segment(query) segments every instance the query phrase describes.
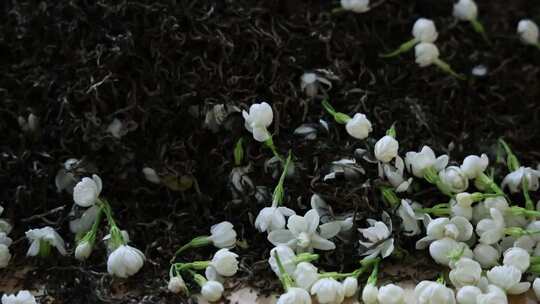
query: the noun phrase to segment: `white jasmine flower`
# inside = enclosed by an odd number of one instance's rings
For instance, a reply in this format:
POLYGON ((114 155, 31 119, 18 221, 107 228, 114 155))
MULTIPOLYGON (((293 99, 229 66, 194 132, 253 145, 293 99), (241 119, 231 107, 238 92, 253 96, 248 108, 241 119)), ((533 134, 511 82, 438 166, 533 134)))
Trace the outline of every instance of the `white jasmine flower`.
POLYGON ((75 258, 80 261, 85 260, 90 256, 93 248, 92 244, 91 244, 87 241, 82 241, 77 244, 77 246, 75 250, 75 258))
POLYGON ((3 268, 7 267, 11 258, 11 254, 7 245, 3 244, 0 244, 0 269, 3 268))
POLYGON ((378 295, 379 291, 377 287, 373 284, 369 283, 364 286, 362 293, 362 301, 366 304, 378 304, 378 295))
POLYGON ((293 250, 289 247, 285 245, 278 245, 270 251, 270 257, 268 260, 268 262, 274 272, 277 276, 281 276, 277 262, 275 258, 276 253, 278 254, 281 262, 285 270, 285 272, 292 276, 293 276, 297 266, 295 262, 296 255, 293 250))
POLYGON ((176 294, 183 293, 181 294, 187 293, 188 289, 183 278, 179 275, 177 276, 171 277, 168 284, 168 290, 176 294))
POLYGON ((6 233, 4 232, 0 232, 0 244, 1 244, 5 245, 9 247, 12 243, 12 239, 8 237, 6 233))
POLYGON ((504 219, 501 213, 498 209, 490 208, 491 219, 484 219, 479 222, 476 227, 476 232, 480 238, 479 242, 490 245, 499 242, 504 236, 505 224, 504 219))
POLYGON ((422 42, 427 42, 431 43, 435 42, 438 36, 437 30, 433 21, 425 18, 419 18, 414 24, 412 31, 412 34, 417 41, 422 42))
POLYGON ((426 67, 431 65, 435 63, 439 59, 440 53, 436 45, 432 43, 423 42, 415 45, 415 51, 416 63, 421 67, 426 67))
POLYGON ((345 127, 347 132, 353 137, 359 139, 363 139, 367 138, 372 130, 372 125, 365 115, 361 113, 357 113, 347 122, 345 127))
POLYGON ((320 76, 316 73, 312 72, 305 72, 301 77, 301 82, 300 87, 303 92, 309 97, 315 97, 318 93, 319 87, 320 89, 320 84, 323 84, 330 88, 332 87, 332 83, 324 77, 320 76))
POLYGON ((478 295, 476 304, 508 304, 508 300, 505 292, 500 288, 494 285, 488 285, 486 293, 478 295))
POLYGON ((535 278, 533 284, 533 289, 537 299, 540 299, 540 278, 535 278))
POLYGON ((437 282, 429 281, 422 281, 415 287, 414 294, 418 304, 455 304, 455 298, 453 290, 452 290, 441 284, 437 282))
POLYGON ((481 295, 482 293, 481 289, 475 286, 465 286, 461 288, 457 291, 456 297, 457 303, 462 304, 477 304, 477 299, 478 295, 481 295))
POLYGON ((273 111, 271 106, 267 102, 262 102, 262 103, 250 105, 249 113, 243 110, 242 114, 245 120, 245 128, 253 134, 254 139, 260 142, 264 142, 270 138, 270 134, 267 129, 273 121, 273 111))
MULTIPOLYGON (((112 242, 111 234, 108 234, 104 236, 102 240, 107 244, 107 250, 109 253, 115 250, 118 246, 118 244, 114 242, 112 242)), ((120 232, 124 241, 124 242, 128 243, 130 242, 130 238, 128 232, 125 230, 121 230, 120 232)))
POLYGON ((117 248, 111 253, 109 255, 107 263, 107 269, 110 274, 122 278, 126 278, 137 273, 141 269, 143 265, 145 260, 145 256, 141 251, 133 247, 126 245, 122 245, 117 248))
POLYGON ((27 252, 27 256, 35 256, 42 252, 47 252, 47 246, 52 246, 56 248, 60 254, 65 255, 67 254, 65 247, 64 241, 60 235, 51 227, 47 226, 39 229, 31 229, 25 232, 27 238, 30 242, 30 246, 27 252))
POLYGON ((412 206, 410 200, 402 199, 400 206, 397 211, 398 216, 401 218, 402 222, 403 229, 405 230, 405 235, 410 236, 418 235, 421 231, 418 221, 424 217, 422 215, 414 211, 415 204, 417 206, 421 206, 417 203, 412 203, 412 206))
POLYGON ((343 282, 344 293, 346 298, 353 297, 356 293, 358 289, 358 281, 356 277, 347 277, 343 282))
POLYGON ((286 223, 286 218, 296 214, 294 211, 288 208, 284 207, 279 207, 272 205, 274 206, 263 208, 259 213, 256 219, 254 224, 257 230, 261 232, 276 230, 285 228, 286 223))
POLYGON ((482 154, 480 157, 475 155, 470 155, 465 158, 460 168, 468 177, 470 179, 474 179, 484 172, 489 164, 489 159, 486 154, 482 154))
POLYGON ((498 264, 498 261, 501 255, 500 251, 494 247, 486 244, 478 243, 473 251, 475 260, 480 263, 483 268, 487 268, 492 267, 498 264))
POLYGON ((229 222, 225 221, 218 224, 212 226, 210 231, 211 235, 209 239, 215 247, 220 248, 231 248, 235 246, 237 233, 234 229, 234 226, 229 222))
POLYGON ((394 240, 391 236, 392 227, 390 221, 388 222, 390 226, 388 226, 384 223, 380 221, 376 221, 372 219, 366 219, 370 225, 370 227, 357 230, 369 241, 367 242, 359 241, 362 246, 368 248, 367 252, 363 253, 363 255, 368 255, 367 259, 373 258, 379 255, 383 258, 387 257, 393 252, 394 248, 394 240))
POLYGON ((212 302, 218 301, 222 296, 222 294, 224 290, 223 284, 217 281, 206 281, 202 287, 201 288, 201 294, 203 298, 207 301, 212 302))
POLYGON ((456 199, 450 199, 451 215, 455 217, 459 216, 463 217, 470 221, 473 217, 473 206, 472 208, 473 201, 467 198, 465 200, 463 194, 469 195, 468 194, 468 193, 464 192, 466 193, 459 193, 456 195, 456 199))
POLYGON ((66 190, 68 193, 72 193, 74 187, 78 181, 73 172, 70 171, 74 170, 80 163, 79 159, 71 158, 64 162, 63 167, 57 171, 55 178, 55 185, 59 194, 62 190, 66 190))
POLYGON ((450 271, 449 276, 452 283, 458 289, 465 286, 470 285, 477 285, 480 280, 482 273, 482 269, 480 264, 470 258, 463 257, 456 262, 453 266, 453 269, 450 271))
POLYGON ((234 253, 229 251, 229 249, 224 248, 219 250, 215 253, 210 265, 214 267, 218 273, 223 276, 228 277, 235 275, 238 270, 238 255, 234 253))
POLYGON ((107 132, 111 134, 114 137, 118 139, 125 135, 127 132, 127 130, 124 130, 123 124, 122 121, 117 118, 116 118, 108 125, 107 130, 107 132))
POLYGON ((160 178, 157 173, 154 169, 149 167, 146 167, 142 169, 142 172, 146 180, 150 182, 155 184, 159 184, 161 182, 160 178))
POLYGON ((365 13, 365 12, 369 11, 370 7, 369 8, 370 0, 341 0, 341 5, 343 9, 357 13, 365 13))
POLYGON ((412 178, 405 179, 404 175, 404 171, 405 165, 403 160, 400 156, 396 156, 393 166, 388 163, 382 164, 382 167, 384 175, 390 183, 395 188, 396 192, 404 192, 408 190, 412 182, 412 178))
POLYGON ((451 255, 462 251, 462 257, 467 257, 472 258, 473 254, 469 247, 464 242, 458 242, 451 238, 444 238, 432 242, 429 246, 429 251, 431 256, 435 261, 437 263, 443 265, 448 266, 452 263, 451 255))
POLYGON ((449 166, 439 172, 439 176, 442 182, 447 185, 450 190, 454 193, 459 193, 465 191, 469 185, 469 181, 467 176, 459 167, 455 166, 449 166))
POLYGON ((308 262, 302 262, 297 265, 292 277, 297 286, 306 290, 310 290, 313 284, 318 280, 319 276, 318 269, 312 264, 308 262))
POLYGON ((97 217, 97 216, 100 211, 100 206, 94 205, 84 211, 80 218, 72 220, 69 224, 71 232, 75 234, 81 234, 86 232, 90 230, 97 217))
POLYGON ((311 297, 307 291, 301 288, 292 287, 288 289, 286 293, 281 295, 277 301, 276 304, 311 304, 312 302, 311 297))
POLYGON ((336 222, 332 222, 321 225, 318 231, 320 218, 316 210, 310 209, 304 216, 292 215, 288 220, 287 229, 282 229, 271 231, 268 235, 268 240, 276 246, 280 244, 288 245, 299 252, 310 252, 314 249, 325 250, 331 250, 335 249, 335 244, 331 241, 327 240, 337 235, 341 231, 341 226, 336 222))
POLYGON ((458 2, 454 5, 453 12, 454 17, 460 20, 465 21, 471 21, 476 19, 478 14, 478 9, 476 3, 472 0, 459 0, 459 2, 458 2))
POLYGON ((324 278, 319 280, 312 286, 311 290, 311 294, 316 296, 317 299, 320 304, 328 304, 341 303, 344 299, 344 289, 341 283, 332 278, 324 278))
POLYGON ((25 290, 22 290, 17 293, 17 295, 14 294, 10 295, 4 294, 2 297, 2 304, 35 304, 37 303, 34 297, 29 291, 25 290))
POLYGON ((540 175, 540 171, 532 169, 529 167, 521 167, 513 172, 512 172, 505 176, 502 182, 502 187, 503 189, 508 186, 509 190, 513 193, 521 192, 521 186, 523 179, 527 179, 528 191, 537 191, 540 185, 539 181, 540 175))
POLYGON ((405 304, 404 291, 402 288, 394 284, 389 284, 379 288, 378 293, 377 299, 379 304, 405 304))
POLYGON ((517 247, 513 247, 505 251, 503 260, 503 264, 516 267, 518 269, 523 273, 529 268, 530 264, 530 257, 529 253, 525 250, 521 248, 517 247))
POLYGON ((526 44, 533 45, 538 45, 539 41, 539 29, 535 22, 531 20, 527 19, 524 19, 519 21, 517 29, 517 32, 520 37, 522 42, 526 44))
POLYGON ((476 204, 473 208, 473 221, 477 223, 483 219, 489 218, 491 217, 490 210, 492 208, 499 210, 501 214, 506 214, 506 212, 509 207, 508 203, 505 198, 501 196, 501 197, 488 198, 481 202, 476 204))
POLYGON ((507 265, 501 266, 496 266, 487 272, 487 277, 490 283, 496 285, 505 291, 509 294, 520 294, 527 291, 530 286, 529 282, 520 282, 522 273, 519 269, 513 266, 507 265))
POLYGON ((384 163, 388 163, 398 155, 399 144, 397 140, 392 136, 386 135, 377 141, 374 148, 374 152, 376 159, 384 163))
POLYGON ((420 178, 424 178, 424 171, 428 168, 432 167, 438 172, 445 168, 448 163, 448 159, 449 159, 447 155, 442 155, 436 158, 435 154, 431 148, 427 146, 423 146, 422 150, 418 152, 411 151, 406 153, 405 163, 410 172, 415 176, 420 178))
POLYGON ((426 215, 429 222, 426 229, 426 237, 425 237, 416 242, 416 249, 424 249, 431 241, 438 240, 445 238, 450 238, 459 241, 468 241, 471 237, 473 232, 473 228, 470 222, 465 218, 460 216, 456 216, 450 219, 443 217, 437 218, 432 220, 426 215))
POLYGON ((73 192, 73 199, 76 204, 82 207, 90 207, 96 203, 102 190, 102 181, 99 176, 94 174, 91 178, 85 177, 78 183, 76 185, 73 192))
POLYGON ((27 119, 21 116, 18 117, 18 121, 19 125, 24 132, 30 133, 35 132, 38 130, 39 126, 39 118, 35 115, 32 113, 30 113, 27 119))

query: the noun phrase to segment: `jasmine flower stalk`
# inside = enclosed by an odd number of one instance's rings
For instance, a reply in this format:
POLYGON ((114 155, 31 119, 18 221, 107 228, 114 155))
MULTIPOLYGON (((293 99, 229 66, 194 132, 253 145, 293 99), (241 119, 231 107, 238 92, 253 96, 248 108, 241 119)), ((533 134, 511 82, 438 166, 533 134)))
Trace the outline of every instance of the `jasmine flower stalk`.
POLYGON ((412 32, 413 38, 400 45, 399 48, 392 52, 385 54, 378 55, 381 57, 386 58, 393 57, 410 50, 417 44, 421 42, 426 42, 431 43, 435 42, 438 37, 438 33, 435 26, 434 22, 431 20, 423 18, 419 18, 415 23, 413 27, 412 32))
POLYGON ((352 118, 348 115, 344 113, 338 112, 331 106, 327 99, 322 101, 322 105, 328 113, 332 115, 337 123, 341 124, 345 124, 346 132, 351 136, 358 139, 364 139, 368 137, 370 132, 372 131, 372 127, 371 123, 364 114, 360 113, 356 113, 352 118))
MULTIPOLYGON (((505 139, 500 138, 499 143, 505 151, 507 157, 506 161, 509 171, 514 172, 519 172, 519 170, 525 171, 525 169, 521 169, 520 163, 517 157, 513 152, 509 145, 503 140, 505 139)), ((525 202, 525 207, 529 210, 535 210, 534 204, 529 194, 529 180, 525 172, 521 178, 521 188, 525 202)), ((503 188, 505 183, 503 180, 503 188)))
POLYGON ((361 267, 352 272, 347 273, 329 272, 324 272, 319 275, 319 279, 326 278, 339 279, 343 279, 348 277, 352 277, 357 278, 361 275, 371 267, 373 267, 373 271, 377 272, 379 270, 375 270, 377 269, 381 259, 379 258, 365 258, 359 263, 361 263, 361 267))
POLYGON ((99 209, 93 224, 91 230, 86 233, 83 238, 79 241, 75 251, 75 255, 76 259, 80 260, 84 260, 88 258, 92 251, 96 239, 97 231, 101 222, 102 217, 103 213, 103 208, 99 208, 99 209))

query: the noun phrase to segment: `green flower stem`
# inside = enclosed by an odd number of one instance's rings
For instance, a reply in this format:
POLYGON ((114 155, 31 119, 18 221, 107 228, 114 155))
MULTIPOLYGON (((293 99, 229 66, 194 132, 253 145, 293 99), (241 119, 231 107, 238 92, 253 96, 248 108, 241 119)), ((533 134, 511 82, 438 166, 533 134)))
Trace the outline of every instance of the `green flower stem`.
POLYGON ((421 213, 431 214, 439 217, 444 216, 442 217, 447 216, 451 214, 451 209, 449 205, 450 204, 442 204, 429 208, 423 208, 415 209, 415 211, 417 211, 421 213))
POLYGON ((294 263, 297 264, 304 262, 311 262, 317 260, 318 260, 319 256, 318 254, 305 253, 301 253, 294 258, 294 263))
POLYGON ((509 145, 507 144, 503 138, 499 138, 499 144, 502 146, 505 151, 507 155, 507 165, 508 169, 512 172, 518 170, 521 166, 519 161, 517 157, 513 152, 509 145))
POLYGON ((350 119, 351 121, 351 117, 344 113, 338 112, 331 106, 327 99, 322 100, 322 106, 324 107, 327 112, 333 116, 335 121, 340 124, 346 124, 350 119))
POLYGON ((379 54, 379 57, 383 58, 387 58, 394 57, 400 54, 408 51, 414 47, 419 41, 415 38, 412 39, 400 45, 399 48, 392 52, 385 54, 379 54))
POLYGON ((476 19, 471 19, 470 22, 474 30, 481 35, 486 42, 487 44, 491 45, 491 41, 490 40, 486 33, 484 26, 476 19))
POLYGON ((530 263, 531 265, 536 264, 540 264, 540 256, 531 256, 530 259, 530 263))
POLYGON ((444 194, 450 197, 452 197, 453 196, 451 192, 451 191, 447 185, 443 183, 436 171, 433 167, 429 167, 424 170, 424 178, 430 183, 436 185, 439 190, 444 194))
POLYGON ((91 246, 93 246, 95 242, 98 229, 100 225, 103 213, 103 208, 99 208, 96 218, 92 226, 90 231, 87 232, 84 236, 78 243, 88 242, 91 246))
POLYGON ((352 272, 346 273, 331 272, 321 273, 318 278, 329 278, 340 279, 350 277, 358 277, 371 267, 378 267, 378 265, 381 259, 379 258, 372 258, 370 259, 364 259, 360 262, 361 266, 361 267, 356 270, 352 272))
POLYGON ((391 128, 386 131, 386 135, 391 137, 396 138, 397 135, 396 134, 395 125, 392 125, 391 128))
POLYGON ((120 246, 126 244, 126 241, 123 236, 113 217, 112 209, 110 205, 107 200, 98 198, 97 203, 103 213, 105 213, 109 226, 109 233, 111 238, 110 241, 115 249, 120 246))
POLYGON ((284 183, 290 164, 292 156, 291 152, 290 150, 284 166, 283 171, 280 177, 279 181, 274 190, 273 195, 273 205, 276 204, 276 206, 281 205, 283 200, 284 194, 284 189, 283 187, 284 183))
POLYGON ((190 274, 192 275, 195 282, 201 287, 207 282, 207 279, 203 276, 195 272, 190 270, 190 274))
POLYGON ((191 248, 196 248, 205 246, 211 244, 211 239, 210 241, 209 236, 200 236, 193 239, 189 242, 178 249, 173 256, 170 261, 171 265, 172 264, 178 255, 184 251, 191 248))
POLYGON ((379 262, 377 261, 374 265, 372 271, 372 272, 368 279, 367 284, 369 284, 376 285, 377 283, 379 268, 379 262))
POLYGON ((211 261, 193 261, 195 262, 183 263, 176 263, 172 265, 175 265, 177 271, 180 272, 190 269, 195 270, 203 270, 207 268, 210 265, 211 261))
POLYGON ((460 248, 452 250, 448 255, 448 258, 452 261, 457 262, 463 255, 467 246, 464 245, 460 247, 460 248))
POLYGON ((274 254, 278 267, 280 273, 279 278, 285 291, 288 291, 288 289, 294 286, 294 282, 290 275, 286 272, 284 268, 278 253, 276 251, 274 254))
POLYGON ((493 179, 488 176, 484 173, 482 173, 476 178, 477 182, 478 182, 488 188, 493 192, 501 196, 505 196, 504 192, 502 190, 493 180, 493 179))
POLYGON ((283 164, 284 160, 282 156, 281 156, 277 150, 277 149, 273 141, 272 136, 270 136, 264 143, 266 147, 267 147, 271 150, 275 157, 277 157, 283 164))
POLYGON ((523 178, 522 179, 521 185, 522 187, 522 191, 525 201, 525 205, 526 209, 531 210, 535 210, 535 207, 533 202, 530 196, 529 191, 528 185, 528 181, 526 177, 525 177, 523 178))
POLYGON ((39 251, 38 255, 42 258, 46 258, 50 256, 51 250, 51 245, 46 241, 42 239, 40 239, 39 242, 39 251))
POLYGON ((510 206, 509 212, 513 214, 513 215, 531 217, 540 217, 540 211, 532 210, 525 208, 517 206, 512 206, 511 208, 510 206))
POLYGON ((441 273, 438 278, 436 282, 442 284, 442 285, 446 285, 446 280, 445 282, 444 274, 441 273))
POLYGON ((449 64, 440 59, 435 59, 434 64, 438 67, 443 71, 458 79, 462 80, 466 80, 467 79, 466 76, 465 76, 454 71, 449 64))
POLYGON ((518 237, 532 235, 539 234, 540 232, 540 230, 527 230, 520 227, 508 227, 504 229, 505 234, 511 236, 518 237))
POLYGON ((240 138, 237 142, 234 149, 234 158, 235 164, 236 166, 240 166, 243 160, 244 156, 243 142, 243 138, 240 138))
POLYGON ((381 194, 385 202, 393 207, 395 207, 399 205, 400 204, 400 200, 395 192, 393 188, 387 187, 380 187, 381 194))

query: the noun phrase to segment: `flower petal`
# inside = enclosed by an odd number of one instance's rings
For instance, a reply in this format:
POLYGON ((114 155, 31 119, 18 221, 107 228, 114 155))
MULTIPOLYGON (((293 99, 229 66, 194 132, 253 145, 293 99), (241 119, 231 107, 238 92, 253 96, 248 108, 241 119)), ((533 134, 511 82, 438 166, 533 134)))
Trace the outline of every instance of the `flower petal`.
POLYGON ((275 230, 269 233, 267 238, 272 244, 276 246, 280 244, 287 245, 292 241, 295 239, 293 234, 289 230, 283 229, 279 229, 281 230, 275 230))
POLYGON ((327 223, 320 226, 320 236, 326 239, 329 239, 337 235, 341 230, 341 225, 339 221, 334 221, 327 223))
POLYGON ((336 248, 335 244, 332 242, 328 240, 323 238, 317 234, 316 233, 312 235, 311 244, 313 248, 321 250, 332 250, 336 248))
POLYGON ((318 214, 316 210, 314 209, 310 209, 304 216, 305 219, 307 224, 307 228, 306 232, 311 233, 315 232, 317 228, 319 225, 320 219, 318 214))

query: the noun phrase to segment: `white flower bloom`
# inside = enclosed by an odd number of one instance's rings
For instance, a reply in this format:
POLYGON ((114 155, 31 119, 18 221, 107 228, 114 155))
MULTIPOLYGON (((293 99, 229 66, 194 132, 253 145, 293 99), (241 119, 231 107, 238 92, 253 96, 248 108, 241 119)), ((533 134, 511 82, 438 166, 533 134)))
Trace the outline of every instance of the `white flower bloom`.
POLYGON ((438 263, 442 265, 449 266, 451 263, 450 255, 458 252, 463 251, 462 257, 467 257, 472 258, 473 254, 469 247, 463 242, 458 242, 451 238, 444 238, 432 242, 429 246, 429 251, 432 258, 438 263))
POLYGON ((320 304, 330 304, 341 303, 344 299, 344 288, 341 283, 332 278, 324 278, 314 283, 311 289, 311 294, 316 296, 317 299, 320 304))
POLYGON ((467 176, 459 167, 455 166, 449 166, 439 172, 439 176, 442 182, 448 186, 450 190, 454 193, 459 193, 465 191, 469 185, 469 181, 467 176))
POLYGON ((171 278, 170 279, 168 285, 168 290, 176 294, 183 293, 187 292, 188 289, 182 277, 178 275, 171 278))
POLYGON ((222 296, 222 294, 224 290, 223 284, 217 281, 207 281, 201 288, 201 294, 203 298, 207 301, 212 302, 218 301, 222 296))
POLYGON ((213 266, 209 265, 205 270, 205 276, 208 281, 217 281, 224 284, 225 278, 221 276, 213 266))
POLYGON ((292 210, 285 207, 280 207, 273 206, 269 207, 266 207, 261 210, 257 216, 254 224, 257 230, 261 232, 276 230, 285 228, 286 222, 286 217, 290 217, 296 213, 292 210))
POLYGON ((102 190, 102 181, 99 176, 94 174, 91 178, 86 177, 82 179, 79 183, 77 183, 73 191, 73 199, 76 204, 82 207, 90 207, 96 203, 102 190))
POLYGON ((424 178, 424 172, 427 168, 432 167, 438 172, 445 168, 448 163, 449 159, 447 155, 442 155, 436 158, 435 154, 431 148, 427 146, 423 146, 422 150, 418 152, 411 151, 406 153, 405 162, 406 166, 411 173, 415 176, 420 178, 424 178))
POLYGON ((477 297, 482 294, 482 292, 479 287, 473 286, 465 286, 461 288, 457 291, 456 297, 457 303, 462 304, 477 304, 477 297))
MULTIPOLYGON (((105 242, 107 246, 107 250, 109 253, 113 251, 117 248, 118 248, 118 244, 114 242, 112 242, 111 236, 112 235, 108 234, 104 236, 102 240, 105 242)), ((128 232, 125 230, 121 230, 120 232, 125 243, 126 241, 126 243, 130 242, 130 238, 128 232)))
POLYGON ((521 39, 523 43, 533 45, 537 45, 539 42, 539 29, 535 22, 532 22, 534 21, 528 19, 524 19, 519 21, 517 29, 517 32, 521 39))
POLYGON ((372 125, 365 115, 361 113, 357 113, 347 122, 345 127, 347 132, 353 137, 359 139, 363 139, 367 138, 372 130, 372 125))
POLYGON ((460 259, 453 265, 453 269, 450 271, 449 276, 452 283, 456 288, 460 288, 469 285, 477 285, 480 280, 482 274, 482 270, 481 266, 478 262, 466 257, 460 259))
POLYGON ((108 125, 107 129, 107 132, 111 134, 114 137, 118 139, 125 135, 127 132, 127 131, 124 127, 122 121, 117 118, 116 118, 108 125))
POLYGON ((471 198, 469 193, 463 192, 457 194, 455 199, 450 199, 451 215, 455 217, 459 216, 463 217, 470 221, 473 217, 473 208, 472 206, 473 202, 471 198))
POLYGON ((215 253, 210 265, 214 267, 218 273, 223 276, 228 277, 235 275, 238 270, 238 255, 234 253, 229 251, 229 249, 224 248, 219 250, 215 253))
POLYGON ((489 159, 486 154, 482 154, 480 157, 475 155, 470 155, 465 158, 460 168, 468 177, 470 179, 474 179, 484 172, 489 164, 489 159))
POLYGON ((142 169, 142 172, 146 180, 150 182, 155 184, 159 184, 161 182, 160 178, 157 173, 154 169, 149 167, 146 167, 142 169))
POLYGON ((245 128, 253 134, 254 139, 260 142, 264 142, 270 138, 270 134, 267 129, 273 121, 273 111, 271 106, 267 102, 262 102, 262 103, 250 105, 249 113, 243 110, 242 114, 245 120, 245 128))
POLYGON ((509 207, 508 203, 505 198, 501 196, 501 197, 488 198, 483 201, 476 204, 473 208, 473 221, 477 223, 483 219, 489 218, 491 217, 490 210, 492 208, 499 210, 501 214, 506 214, 506 212, 509 207))
POLYGON ((533 284, 533 289, 537 299, 540 299, 540 278, 535 278, 533 284))
POLYGON ((435 42, 438 36, 437 30, 433 21, 425 18, 419 18, 414 24, 412 34, 417 41, 422 42, 427 42, 431 43, 435 42))
POLYGON ((14 294, 10 295, 4 294, 2 297, 2 304, 35 304, 37 303, 34 297, 29 291, 25 290, 22 290, 17 293, 17 295, 14 294))
POLYGON ((487 268, 492 267, 498 264, 498 261, 501 255, 500 251, 493 246, 480 243, 478 243, 473 251, 475 260, 480 263, 483 268, 487 268))
POLYGON ((234 226, 229 222, 225 221, 218 224, 212 226, 210 231, 211 235, 209 239, 215 247, 220 248, 231 248, 235 246, 237 233, 234 229, 234 226))
POLYGON ((107 263, 107 269, 110 274, 122 278, 126 278, 137 273, 141 269, 143 265, 145 260, 145 256, 141 251, 133 247, 126 245, 122 245, 117 248, 111 253, 109 255, 107 263))
POLYGON ((421 67, 426 67, 431 65, 437 61, 440 55, 440 53, 437 46, 431 43, 423 42, 415 45, 415 51, 416 63, 421 67))
POLYGON ((376 158, 380 161, 386 163, 390 162, 393 159, 398 156, 399 143, 394 137, 387 135, 377 141, 374 148, 374 153, 376 158))
POLYGON ((83 242, 78 243, 76 248, 75 251, 75 258, 80 261, 85 260, 90 256, 93 248, 92 249, 92 244, 91 244, 87 241, 81 241, 83 242))
POLYGON ((344 293, 346 298, 347 298, 351 297, 355 295, 358 289, 358 281, 356 277, 347 277, 343 282, 344 293))
POLYGON ((394 248, 394 240, 391 236, 392 227, 389 221, 390 228, 384 223, 380 221, 376 221, 372 219, 366 219, 370 225, 370 227, 358 230, 369 242, 359 241, 361 245, 369 249, 367 252, 363 253, 363 255, 368 255, 367 259, 373 258, 379 255, 383 258, 387 257, 393 252, 394 248))
POLYGON ((301 288, 297 288, 293 287, 288 289, 286 293, 281 295, 277 301, 276 304, 311 304, 312 302, 311 297, 307 291, 301 288))
POLYGON ((293 276, 297 266, 295 260, 296 256, 293 250, 289 247, 285 245, 278 245, 270 251, 270 258, 267 260, 271 268, 277 276, 281 276, 279 269, 275 256, 276 252, 278 254, 281 262, 286 272, 290 275, 293 276))
POLYGON ((513 247, 505 251, 503 260, 503 264, 516 267, 518 269, 523 273, 529 268, 530 264, 530 257, 529 253, 525 250, 521 248, 517 247, 513 247))
POLYGON ((287 228, 289 229, 282 229, 271 231, 268 235, 268 240, 276 246, 280 244, 289 246, 299 252, 309 252, 314 249, 325 250, 331 250, 335 249, 335 244, 327 239, 329 239, 335 236, 340 232, 341 228, 340 224, 337 222, 330 222, 319 226, 320 217, 315 209, 311 209, 303 216, 293 215, 288 219, 287 228), (316 231, 318 227, 320 231, 316 231))
POLYGON ((471 21, 476 19, 478 14, 478 9, 476 3, 472 0, 459 0, 459 2, 458 2, 454 5, 453 12, 454 17, 460 20, 465 21, 471 21))
POLYGON ((302 262, 297 265, 292 277, 297 286, 301 288, 309 291, 313 284, 318 280, 319 276, 318 269, 312 264, 308 262, 302 262))
POLYGON ((11 258, 11 254, 7 245, 3 244, 0 244, 0 269, 3 268, 7 267, 11 258))
POLYGON ((54 247, 58 250, 60 254, 65 255, 67 254, 65 247, 64 241, 60 235, 51 227, 47 226, 39 229, 31 229, 26 232, 26 237, 30 242, 30 246, 27 252, 27 256, 35 256, 39 254, 41 245, 44 243, 48 243, 49 245, 54 247))
POLYGON ((428 215, 426 216, 429 221, 426 230, 426 237, 423 238, 417 241, 416 246, 417 249, 423 249, 430 243, 435 240, 439 240, 445 238, 450 238, 459 241, 468 241, 471 237, 473 233, 473 225, 465 218, 460 216, 456 216, 450 219, 448 218, 442 217, 431 220, 428 215))
POLYGON ((366 304, 378 304, 378 295, 379 291, 377 287, 375 285, 367 283, 364 287, 362 293, 362 301, 366 304))
POLYGON ((71 232, 75 234, 81 234, 86 232, 90 230, 97 217, 97 216, 100 211, 100 206, 94 205, 84 211, 80 218, 72 220, 69 224, 71 232))
POLYGON ((540 175, 540 171, 533 169, 529 167, 521 167, 505 176, 502 182, 502 187, 503 189, 508 186, 510 192, 515 193, 521 192, 522 188, 521 185, 524 179, 527 179, 528 191, 534 191, 538 190, 540 185, 539 181, 540 175))
POLYGON ((412 178, 405 179, 404 174, 405 165, 403 160, 400 156, 396 156, 394 163, 394 165, 387 163, 382 164, 382 167, 384 175, 392 185, 395 188, 396 192, 403 192, 408 190, 410 185, 412 182, 412 178))
POLYGON ((357 13, 365 13, 365 12, 369 11, 370 7, 369 8, 370 0, 341 0, 341 5, 343 9, 357 13))
POLYGON ((389 284, 379 288, 378 293, 377 299, 379 304, 405 304, 404 291, 402 288, 394 284, 389 284))
POLYGON ((418 304, 455 304, 455 298, 453 290, 452 290, 441 284, 436 282, 430 281, 422 281, 415 287, 414 294, 418 304))
POLYGON ((479 242, 490 245, 498 242, 504 237, 505 223, 504 219, 501 213, 498 209, 490 208, 491 219, 484 219, 479 222, 476 227, 476 232, 480 238, 479 242))
POLYGON ((476 304, 508 304, 508 300, 505 292, 500 288, 494 285, 488 285, 486 293, 478 295, 477 298, 476 304))
POLYGON ((527 291, 530 286, 530 282, 521 282, 520 284, 522 273, 519 269, 513 266, 507 265, 502 266, 496 266, 487 272, 487 277, 490 283, 499 287, 505 291, 509 294, 520 294, 527 291))
POLYGON ((300 89, 309 97, 315 97, 318 93, 321 84, 323 84, 329 88, 332 88, 332 83, 326 78, 321 76, 316 73, 312 72, 305 72, 301 77, 300 89))
POLYGON ((401 218, 402 222, 403 229, 405 230, 405 235, 410 236, 418 235, 421 231, 418 221, 424 217, 420 214, 415 213, 414 208, 415 204, 419 206, 418 202, 411 205, 410 200, 402 199, 401 204, 397 211, 398 216, 401 218))

